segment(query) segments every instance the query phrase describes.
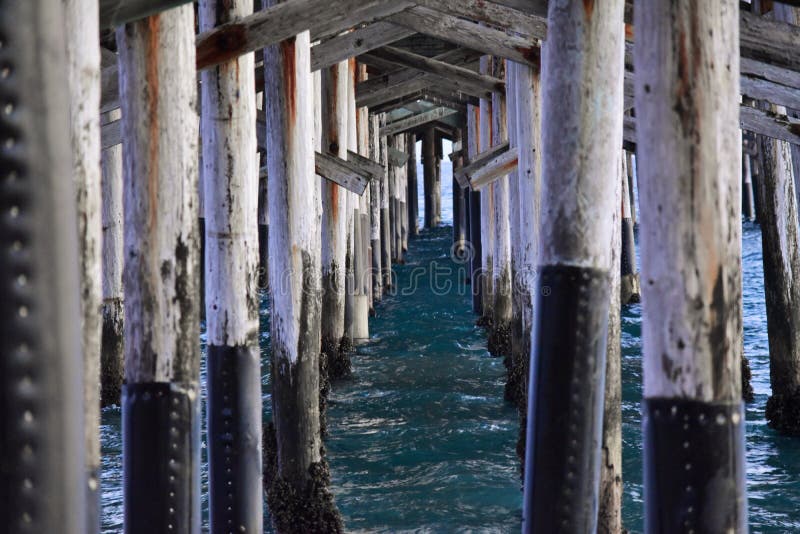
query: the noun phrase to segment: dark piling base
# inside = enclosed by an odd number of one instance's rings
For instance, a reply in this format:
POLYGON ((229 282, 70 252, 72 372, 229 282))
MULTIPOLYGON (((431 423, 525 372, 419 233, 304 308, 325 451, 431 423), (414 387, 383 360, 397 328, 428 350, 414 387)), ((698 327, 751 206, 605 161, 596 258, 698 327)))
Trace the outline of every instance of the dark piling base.
POLYGON ((319 356, 319 384, 320 388, 319 401, 320 423, 320 433, 324 439, 327 435, 327 403, 330 390, 330 380, 328 366, 328 360, 327 353, 323 351, 319 356))
POLYGON ((744 356, 741 357, 741 380, 742 398, 744 402, 749 403, 754 402, 754 391, 751 382, 751 370, 748 359, 744 356))
POLYGON ((621 305, 624 305, 634 303, 639 303, 641 299, 641 293, 639 275, 638 273, 623 275, 620 281, 620 298, 621 305))
POLYGON ((510 322, 497 323, 493 328, 489 329, 488 344, 488 349, 491 354, 496 357, 507 356, 511 355, 512 349, 512 341, 511 337, 512 331, 510 322))
POLYGON ((334 503, 333 495, 330 491, 330 471, 324 456, 321 462, 312 464, 309 468, 309 479, 305 487, 298 491, 290 482, 285 480, 278 475, 276 434, 273 424, 268 422, 263 428, 263 470, 264 490, 273 527, 281 534, 294 533, 302 534, 311 533, 344 533, 343 519, 334 503))
POLYGON ((766 407, 766 416, 769 426, 781 434, 788 436, 800 436, 800 388, 796 388, 795 391, 789 394, 774 394, 768 399, 766 407))
POLYGON ((121 302, 116 304, 112 303, 103 306, 103 319, 101 339, 101 407, 121 404, 121 394, 124 376, 123 349, 123 323, 122 306, 121 302))
POLYGON ((321 351, 327 355, 327 375, 330 380, 334 380, 346 377, 351 374, 351 363, 350 354, 353 349, 353 343, 350 337, 346 336, 338 340, 327 338, 322 339, 321 351))

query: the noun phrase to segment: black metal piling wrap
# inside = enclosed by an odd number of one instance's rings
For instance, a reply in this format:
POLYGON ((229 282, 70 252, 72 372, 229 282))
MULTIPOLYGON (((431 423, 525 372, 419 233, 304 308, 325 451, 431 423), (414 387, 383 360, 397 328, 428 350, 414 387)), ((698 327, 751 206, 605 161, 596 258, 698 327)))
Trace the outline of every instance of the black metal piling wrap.
POLYGON ((730 403, 703 402, 687 399, 650 398, 643 401, 645 529, 648 533, 694 532, 698 534, 722 532, 748 532, 745 501, 744 422, 744 408, 742 402, 730 403))
POLYGON ((197 384, 148 382, 123 385, 123 462, 125 495, 124 500, 124 518, 125 532, 132 534, 158 532, 193 533, 200 531, 199 436, 199 406, 197 384))
POLYGON ((258 352, 247 346, 208 346, 208 394, 207 409, 208 425, 207 436, 209 464, 209 511, 214 532, 250 532, 258 530, 262 523, 262 460, 259 448, 261 440, 261 376, 258 352))
POLYGON ((597 518, 600 448, 602 427, 608 309, 610 292, 610 276, 607 270, 561 265, 541 266, 537 291, 536 324, 528 406, 526 464, 523 532, 575 533, 595 531, 597 518))

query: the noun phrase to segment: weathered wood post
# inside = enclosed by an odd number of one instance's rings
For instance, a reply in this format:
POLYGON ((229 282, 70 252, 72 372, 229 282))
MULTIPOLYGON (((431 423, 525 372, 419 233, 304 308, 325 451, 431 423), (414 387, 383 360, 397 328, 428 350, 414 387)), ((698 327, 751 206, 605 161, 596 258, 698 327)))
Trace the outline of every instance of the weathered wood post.
POLYGON ((125 302, 125 357, 126 383, 123 390, 123 453, 125 492, 125 531, 130 532, 160 531, 193 532, 200 530, 199 431, 199 289, 197 132, 194 13, 189 4, 117 28, 123 128, 125 246, 124 284, 125 302))
MULTIPOLYGON (((101 407, 120 403, 124 375, 123 342, 124 307, 123 300, 123 208, 122 145, 118 144, 102 151, 101 165, 102 169, 101 187, 102 199, 102 326, 101 349, 101 407)), ((121 119, 121 112, 117 109, 106 114, 106 118, 110 121, 121 119)))
POLYGON ((629 151, 625 151, 626 176, 628 187, 628 195, 631 214, 631 220, 634 227, 638 226, 636 213, 635 192, 634 194, 635 184, 635 158, 633 152, 629 151))
MULTIPOLYGON (((374 309, 372 283, 372 258, 371 235, 372 226, 371 222, 372 208, 371 198, 372 182, 370 183, 360 198, 359 206, 361 219, 361 238, 362 255, 360 265, 361 271, 359 277, 359 283, 361 294, 365 296, 365 305, 367 309, 367 317, 372 314, 374 309)), ((368 108, 362 105, 357 112, 358 154, 369 159, 371 150, 370 121, 368 108)), ((359 63, 358 82, 367 81, 367 66, 359 63)), ((368 320, 363 324, 367 329, 360 334, 368 339, 368 320)))
MULTIPOLYGON (((511 252, 510 207, 509 175, 500 177, 491 184, 493 204, 494 249, 492 255, 493 321, 489 337, 488 349, 496 356, 511 355, 512 289, 511 252)), ((506 94, 499 92, 492 92, 492 140, 496 144, 508 141, 508 128, 506 104, 506 94)), ((496 57, 492 63, 492 73, 496 79, 505 79, 505 60, 496 57)))
MULTIPOLYGON (((788 143, 758 136, 763 162, 763 171, 757 183, 759 193, 758 218, 762 234, 762 250, 770 361, 770 378, 772 393, 767 403, 766 414, 769 425, 782 434, 800 436, 800 420, 797 416, 800 411, 800 286, 794 282, 800 275, 800 245, 798 233, 798 218, 792 166, 791 149, 788 143)), ((786 110, 777 108, 780 114, 786 110)))
MULTIPOLYGON (((397 257, 396 224, 397 220, 396 209, 396 190, 398 167, 390 163, 388 169, 387 193, 388 199, 389 227, 389 248, 391 261, 397 263, 397 257)), ((391 135, 387 137, 387 145, 388 149, 400 150, 398 135, 391 135)))
MULTIPOLYGON (((455 177, 455 171, 463 166, 464 161, 463 152, 453 159, 452 163, 453 175, 451 183, 452 187, 453 219, 453 253, 456 258, 463 258, 466 244, 466 238, 467 210, 464 199, 464 194, 455 177)), ((461 128, 456 128, 453 143, 463 144, 464 136, 461 128)))
POLYGON ((625 254, 621 249, 625 228, 620 222, 621 214, 617 206, 625 202, 626 187, 628 175, 625 154, 621 151, 619 161, 619 179, 613 183, 614 197, 614 204, 612 208, 613 222, 613 233, 609 245, 612 255, 611 259, 605 379, 601 450, 599 498, 597 532, 601 534, 623 534, 621 510, 623 493, 622 474, 622 415, 621 411, 622 389, 621 362, 621 301, 615 297, 620 293, 621 268, 621 257, 625 254))
POLYGON ((594 1, 556 0, 549 2, 547 44, 544 55, 545 81, 543 90, 542 121, 543 157, 541 235, 528 413, 523 527, 525 532, 595 532, 597 524, 600 452, 612 257, 611 244, 614 231, 615 184, 620 178, 619 150, 622 144, 622 121, 624 54, 623 0, 612 0, 595 9, 594 1))
MULTIPOLYGON (((327 370, 331 379, 346 375, 350 368, 348 349, 345 340, 345 269, 347 209, 346 197, 347 191, 329 180, 321 178, 322 207, 322 296, 321 351, 326 359, 322 367, 327 370)), ((321 84, 321 139, 322 149, 343 159, 347 159, 347 74, 348 62, 341 62, 323 70, 321 84)))
MULTIPOLYGON (((258 339, 259 320, 258 275, 258 199, 259 177, 255 123, 254 54, 249 53, 201 72, 202 96, 201 127, 206 241, 205 276, 207 343, 207 420, 209 475, 209 507, 210 529, 214 532, 244 531, 259 532, 263 529, 261 431, 262 409, 260 355, 258 339)), ((208 31, 220 24, 235 21, 253 12, 253 0, 226 2, 215 0, 201 0, 198 8, 200 31, 208 31)))
MULTIPOLYGON (((391 194, 390 189, 391 175, 393 172, 393 165, 389 162, 388 149, 394 144, 389 142, 389 137, 381 135, 379 132, 381 161, 384 166, 380 189, 381 244, 381 269, 382 283, 384 291, 389 291, 393 286, 392 275, 391 230, 391 211, 390 206, 391 194)), ((381 114, 379 120, 379 129, 387 124, 385 114, 381 114)))
MULTIPOLYGON (((495 248, 494 207, 494 187, 485 187, 480 190, 481 200, 480 206, 481 250, 481 276, 482 314, 478 322, 488 328, 490 333, 492 328, 494 315, 493 272, 493 256, 495 248)), ((479 152, 484 152, 494 145, 492 134, 492 101, 481 97, 479 108, 480 110, 478 144, 479 152)), ((489 74, 492 70, 492 58, 484 55, 480 60, 480 74, 489 74)))
POLYGON ((521 305, 521 345, 518 355, 518 361, 513 362, 513 372, 508 381, 506 397, 515 401, 520 411, 520 429, 517 447, 517 453, 524 465, 525 456, 528 398, 528 381, 531 350, 531 337, 534 317, 533 298, 536 293, 536 278, 540 232, 541 162, 542 157, 541 134, 541 94, 540 69, 523 65, 516 65, 514 82, 515 92, 518 163, 517 177, 519 182, 518 202, 519 206, 520 236, 519 255, 516 279, 519 289, 521 305))
MULTIPOLYGON (((65 15, 61 2, 4 2, 0 10, 0 31, 3 37, 0 58, 5 66, 0 81, 4 102, 0 118, 5 140, 0 146, 0 196, 4 204, 0 227, 0 293, 0 391, 0 524, 9 532, 62 532, 66 534, 81 534, 97 530, 96 517, 87 518, 83 387, 79 283, 79 242, 71 148, 70 95, 64 86, 69 70, 65 44, 65 15)), ((85 33, 86 43, 96 42, 97 34, 85 33)), ((94 163, 99 165, 99 141, 94 163)), ((69 5, 71 20, 78 14, 69 5)), ((91 56, 80 60, 95 61, 91 56)))
MULTIPOLYGON (((404 263, 403 232, 403 215, 405 208, 402 202, 402 191, 404 187, 405 164, 395 168, 394 177, 394 182, 392 190, 393 195, 394 215, 394 222, 393 226, 394 232, 393 239, 394 261, 399 264, 404 263)), ((405 134, 397 134, 395 137, 395 146, 400 152, 405 152, 405 134)))
POLYGON ((639 274, 637 270, 634 233, 633 212, 630 200, 627 161, 623 154, 622 161, 623 173, 619 176, 622 187, 621 200, 621 254, 620 263, 621 275, 619 292, 621 303, 626 304, 633 302, 639 302, 641 289, 640 288, 639 274))
MULTIPOLYGON (((260 289, 267 289, 269 277, 268 275, 269 265, 268 249, 269 235, 268 180, 266 174, 259 172, 258 203, 259 273, 258 285, 260 289)), ((266 157, 259 154, 258 161, 260 170, 266 162, 266 157)))
POLYGON ((98 4, 96 0, 66 0, 64 4, 65 27, 69 90, 72 157, 72 168, 78 212, 79 253, 84 394, 87 514, 87 532, 99 532, 100 443, 99 438, 100 410, 100 374, 102 319, 102 290, 101 267, 102 241, 100 142, 100 60, 98 4))
POLYGON ((746 219, 751 222, 755 221, 755 201, 750 156, 744 151, 742 151, 742 156, 743 204, 743 213, 746 219))
POLYGON ((435 196, 436 166, 437 165, 435 143, 435 131, 433 126, 428 126, 425 130, 422 141, 422 150, 425 212, 424 217, 424 226, 427 230, 438 226, 439 222, 436 217, 436 200, 435 196))
MULTIPOLYGON (((520 351, 522 345, 521 330, 522 297, 522 287, 519 281, 520 274, 521 236, 520 222, 519 183, 517 168, 508 176, 511 268, 511 287, 512 313, 510 333, 510 352, 504 363, 507 369, 507 376, 505 392, 512 394, 505 396, 507 400, 517 403, 513 393, 519 391, 519 376, 515 375, 517 368, 517 364, 521 358, 520 351), (508 386, 515 381, 517 382, 516 388, 508 386)), ((506 65, 506 102, 507 110, 506 115, 509 146, 511 150, 517 149, 518 143, 517 120, 517 100, 516 81, 518 64, 509 60, 506 65)))
MULTIPOLYGON (((380 207, 381 197, 381 180, 375 179, 370 182, 370 237, 372 262, 371 269, 373 303, 382 300, 383 290, 381 251, 381 211, 380 207)), ((369 115, 369 155, 372 160, 383 164, 385 170, 385 163, 382 159, 383 155, 380 148, 380 128, 378 115, 369 115)))
MULTIPOLYGON (((274 437, 273 449, 266 451, 265 484, 273 524, 278 532, 326 531, 339 533, 344 528, 329 491, 329 472, 322 451, 319 410, 319 374, 321 291, 321 234, 319 225, 321 208, 319 179, 315 174, 314 154, 312 77, 310 73, 310 35, 308 31, 264 49, 267 142, 270 215, 270 284, 272 300, 272 318, 271 322, 274 437)), ((264 0, 265 8, 275 4, 274 0, 264 0)))
MULTIPOLYGON (((355 246, 354 269, 354 315, 355 313, 352 335, 353 340, 365 340, 369 338, 369 317, 371 306, 371 298, 369 264, 371 259, 369 247, 369 189, 361 195, 352 194, 355 208, 354 235, 355 246)), ((366 158, 368 149, 366 120, 369 112, 365 107, 357 108, 355 101, 356 84, 360 81, 366 80, 366 65, 358 65, 348 93, 352 112, 349 118, 353 120, 352 128, 355 133, 355 138, 349 149, 366 158)))
MULTIPOLYGON (((483 301, 484 275, 482 271, 482 259, 481 208, 481 192, 469 190, 470 230, 470 248, 471 258, 470 273, 472 296, 472 308, 474 313, 480 317, 483 317, 483 301)), ((467 105, 467 126, 468 134, 467 155, 470 160, 479 153, 480 141, 480 110, 478 106, 467 105)))
MULTIPOLYGON (((398 185, 399 206, 400 226, 401 229, 400 236, 401 249, 404 254, 408 249, 409 224, 408 195, 409 190, 408 185, 408 176, 410 167, 412 163, 410 156, 403 167, 400 176, 400 181, 398 185)), ((406 133, 402 135, 402 143, 404 148, 404 152, 409 153, 409 134, 406 133)))
POLYGON ((635 48, 637 134, 643 291, 644 387, 643 420, 645 472, 645 531, 650 532, 747 532, 744 486, 744 416, 740 387, 740 363, 742 347, 741 274, 741 195, 739 115, 739 5, 733 0, 702 3, 680 0, 673 2, 650 2, 639 5, 635 12, 636 43, 635 48))
POLYGON ((419 226, 418 215, 419 211, 418 198, 417 158, 416 151, 417 137, 415 133, 409 133, 407 143, 409 157, 407 179, 408 186, 407 191, 408 225, 408 231, 409 237, 416 237, 419 233, 419 226))

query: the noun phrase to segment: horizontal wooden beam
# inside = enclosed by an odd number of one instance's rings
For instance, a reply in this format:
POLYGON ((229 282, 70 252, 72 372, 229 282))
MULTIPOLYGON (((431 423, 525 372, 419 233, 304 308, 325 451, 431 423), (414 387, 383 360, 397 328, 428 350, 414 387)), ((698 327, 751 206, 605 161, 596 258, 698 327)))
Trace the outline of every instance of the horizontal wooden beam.
POLYGON ((189 2, 191 0, 100 0, 99 5, 99 18, 100 30, 111 28, 152 15, 157 13, 189 2))
POLYGON ((470 187, 470 176, 478 169, 486 165, 497 157, 509 151, 509 143, 506 141, 490 148, 478 154, 466 165, 454 172, 454 177, 461 188, 466 188, 470 187))
POLYGON ((369 176, 369 180, 380 180, 383 176, 384 172, 384 168, 382 164, 371 159, 363 156, 353 151, 348 150, 348 156, 347 161, 358 167, 363 174, 369 176))
POLYGON ((387 153, 388 159, 389 164, 395 167, 400 167, 406 164, 411 154, 397 149, 393 147, 388 147, 387 153))
POLYGON ((416 0, 419 5, 441 12, 466 18, 517 33, 541 40, 545 40, 547 27, 546 11, 544 17, 532 14, 518 8, 490 1, 480 0, 416 0))
POLYGON ((388 17, 390 21, 414 30, 414 31, 485 53, 537 67, 540 63, 540 48, 534 44, 531 39, 510 34, 504 31, 500 30, 422 6, 418 6, 394 14, 388 17))
POLYGON ((314 71, 329 67, 347 59, 402 39, 416 33, 411 30, 386 22, 377 22, 341 35, 311 47, 311 69, 314 71))
POLYGON ((196 55, 197 69, 202 70, 264 47, 277 43, 310 29, 314 37, 330 34, 337 34, 363 22, 378 19, 407 8, 414 3, 404 0, 338 0, 333 10, 330 0, 287 0, 236 21, 230 22, 198 35, 196 39, 197 50, 196 55))
POLYGON ((315 157, 315 172, 319 175, 358 195, 362 195, 373 176, 372 172, 367 172, 359 165, 355 161, 345 160, 326 153, 316 152, 315 157))
POLYGON ((439 107, 431 110, 416 114, 411 116, 388 124, 380 129, 380 135, 383 136, 397 134, 420 126, 420 125, 435 121, 447 116, 457 113, 456 111, 445 107, 439 107))
POLYGON ((388 46, 374 50, 371 54, 395 63, 400 66, 408 67, 437 76, 453 88, 480 97, 487 97, 493 92, 505 93, 505 82, 501 79, 475 72, 466 68, 423 56, 398 48, 388 46))
POLYGON ((511 173, 517 168, 518 162, 518 152, 516 147, 497 155, 482 166, 476 169, 472 170, 471 174, 467 175, 469 179, 469 183, 472 190, 478 190, 490 184, 498 179, 511 173))
POLYGON ((740 54, 742 58, 752 59, 763 62, 776 67, 780 67, 800 72, 800 26, 795 25, 766 18, 750 12, 740 11, 740 54))

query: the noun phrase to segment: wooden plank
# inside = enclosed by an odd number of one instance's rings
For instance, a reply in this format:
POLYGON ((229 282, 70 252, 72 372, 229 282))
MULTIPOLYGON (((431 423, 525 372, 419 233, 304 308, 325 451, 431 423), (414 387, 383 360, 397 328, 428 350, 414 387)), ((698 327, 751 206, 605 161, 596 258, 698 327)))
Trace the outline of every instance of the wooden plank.
POLYGON ((352 57, 399 40, 414 34, 412 30, 386 22, 377 22, 333 38, 312 47, 311 52, 311 67, 313 71, 328 67, 352 57))
POLYGON ((765 18, 756 14, 740 10, 740 51, 741 57, 756 60, 774 66, 800 72, 800 26, 765 18))
POLYGON ((404 0, 339 0, 332 11, 330 0, 290 0, 262 10, 236 21, 221 25, 197 36, 197 69, 199 70, 219 64, 232 58, 281 41, 290 38, 303 31, 311 29, 316 38, 321 34, 336 34, 372 18, 390 15, 408 7, 413 4, 404 0))
POLYGON ((360 196, 363 194, 373 174, 366 174, 360 166, 353 162, 320 152, 316 152, 315 157, 315 173, 360 196))
POLYGON ((534 15, 523 10, 498 3, 481 0, 417 0, 418 4, 434 10, 466 18, 491 25, 501 29, 514 32, 541 40, 545 40, 547 27, 545 11, 544 16, 534 15))
POLYGON ((416 54, 399 48, 386 46, 372 52, 371 54, 400 65, 436 75, 442 78, 456 89, 480 97, 485 97, 492 92, 505 92, 505 82, 500 79, 478 73, 466 68, 416 54))
POLYGON ((472 160, 469 164, 454 172, 454 176, 460 187, 465 188, 470 186, 470 181, 469 176, 477 170, 486 165, 498 156, 509 150, 509 144, 507 141, 494 146, 474 156, 472 160))
POLYGON ((406 152, 402 151, 390 146, 387 151, 388 161, 391 166, 395 167, 399 167, 405 165, 411 155, 406 152))
POLYGON ((499 178, 507 175, 516 170, 518 163, 518 152, 516 147, 501 154, 497 155, 480 168, 476 169, 468 176, 469 180, 469 184, 472 190, 478 190, 490 184, 499 178))
POLYGON ((445 107, 439 107, 428 111, 414 115, 410 117, 387 124, 385 127, 381 128, 380 135, 390 135, 400 133, 419 126, 426 123, 431 122, 456 113, 456 111, 445 107))
POLYGON ((348 162, 353 165, 359 168, 364 175, 370 176, 369 180, 380 180, 384 172, 384 168, 382 164, 364 156, 363 156, 356 152, 348 150, 348 162))
POLYGON ((492 55, 537 67, 540 62, 540 51, 537 46, 533 46, 530 39, 508 34, 503 31, 499 30, 421 6, 419 6, 391 15, 388 20, 412 29, 420 33, 492 55))
POLYGON ((191 0, 100 0, 99 5, 99 29, 101 30, 118 26, 189 2, 191 0))
POLYGON ((784 114, 780 114, 770 111, 765 111, 743 105, 740 108, 740 128, 775 139, 783 140, 796 145, 800 145, 800 119, 790 117, 784 114))

